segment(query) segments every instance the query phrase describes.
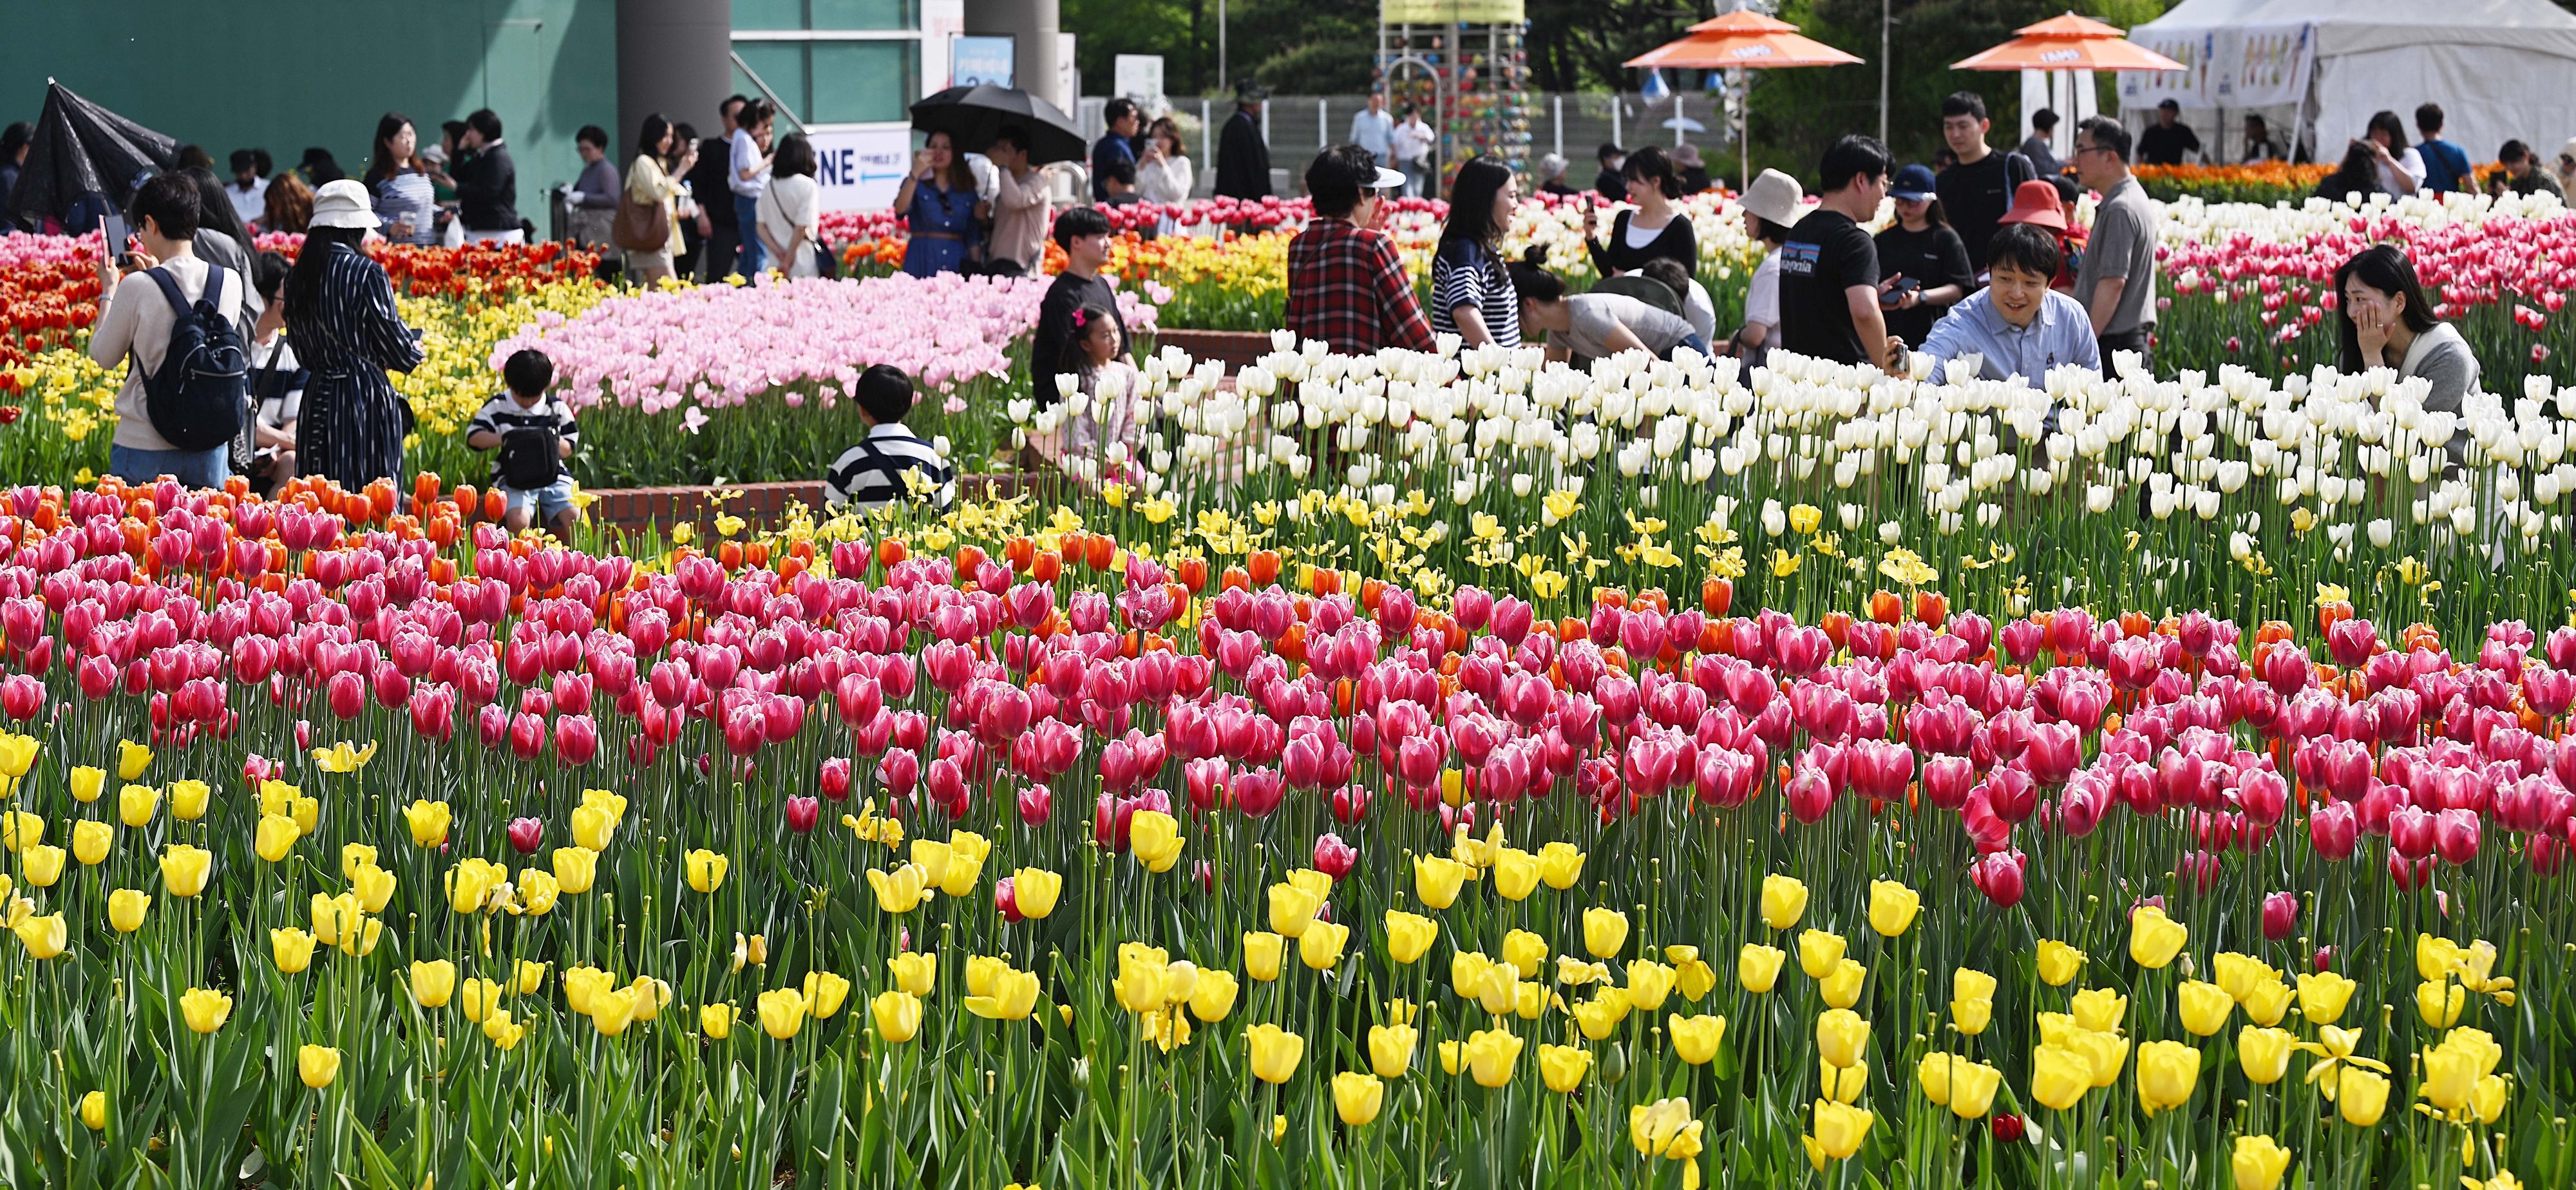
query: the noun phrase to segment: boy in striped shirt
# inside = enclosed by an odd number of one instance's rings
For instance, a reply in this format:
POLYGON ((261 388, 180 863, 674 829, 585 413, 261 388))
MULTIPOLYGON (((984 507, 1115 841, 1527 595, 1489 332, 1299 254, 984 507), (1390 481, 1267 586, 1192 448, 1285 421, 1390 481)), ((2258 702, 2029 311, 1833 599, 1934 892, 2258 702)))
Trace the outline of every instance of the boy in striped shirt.
POLYGON ((517 351, 505 362, 503 374, 507 390, 480 407, 468 428, 466 445, 477 451, 497 451, 490 484, 505 497, 504 527, 515 535, 541 520, 558 538, 568 542, 579 519, 572 476, 562 461, 572 455, 580 440, 577 422, 567 403, 549 391, 555 373, 550 358, 533 348, 517 351))
POLYGON ((938 448, 910 432, 902 420, 913 407, 915 394, 909 375, 891 364, 871 365, 859 378, 853 395, 871 431, 862 442, 848 450, 833 464, 825 480, 827 504, 834 507, 850 506, 872 512, 897 500, 923 500, 939 511, 954 504, 956 489, 954 470, 938 448))

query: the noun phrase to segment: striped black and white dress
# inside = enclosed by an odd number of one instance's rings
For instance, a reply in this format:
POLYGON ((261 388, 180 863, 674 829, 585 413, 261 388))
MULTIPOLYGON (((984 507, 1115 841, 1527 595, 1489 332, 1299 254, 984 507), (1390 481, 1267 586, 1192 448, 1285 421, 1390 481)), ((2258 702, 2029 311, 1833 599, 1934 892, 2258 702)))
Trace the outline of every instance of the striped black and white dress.
POLYGON ((1477 307, 1486 330, 1496 344, 1508 348, 1521 345, 1518 292, 1500 258, 1484 245, 1462 237, 1440 241, 1432 266, 1433 299, 1430 320, 1434 333, 1458 334, 1454 310, 1466 306, 1477 307))
POLYGON ((403 486, 403 458, 408 422, 403 401, 388 379, 387 370, 410 371, 425 358, 416 333, 401 320, 389 278, 382 267, 352 246, 337 243, 320 246, 329 253, 317 303, 290 303, 286 316, 287 331, 309 373, 298 425, 298 473, 325 476, 351 492, 380 477, 403 486))

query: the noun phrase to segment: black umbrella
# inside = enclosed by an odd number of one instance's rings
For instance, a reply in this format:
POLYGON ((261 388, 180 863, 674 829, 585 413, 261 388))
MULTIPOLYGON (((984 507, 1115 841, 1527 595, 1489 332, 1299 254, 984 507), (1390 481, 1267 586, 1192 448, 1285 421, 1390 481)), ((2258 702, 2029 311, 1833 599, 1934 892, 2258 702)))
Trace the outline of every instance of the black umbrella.
POLYGON ((76 209, 121 208, 143 180, 175 167, 177 142, 77 96, 59 83, 49 80, 47 97, 20 176, 13 191, 6 198, 9 211, 30 226, 49 218, 65 223, 73 235, 90 228, 68 226, 76 209))
POLYGON ((1051 103, 1022 90, 988 85, 947 88, 914 104, 910 109, 915 129, 924 133, 946 132, 959 152, 980 152, 990 146, 1000 128, 1017 125, 1030 135, 1030 165, 1084 160, 1088 147, 1073 120, 1051 103))

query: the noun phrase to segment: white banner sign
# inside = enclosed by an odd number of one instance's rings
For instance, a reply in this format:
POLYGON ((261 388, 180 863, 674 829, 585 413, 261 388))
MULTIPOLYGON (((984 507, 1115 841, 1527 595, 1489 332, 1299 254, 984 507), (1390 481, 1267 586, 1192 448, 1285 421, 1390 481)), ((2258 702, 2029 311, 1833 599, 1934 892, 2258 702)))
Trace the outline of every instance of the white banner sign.
POLYGON ((2302 24, 2159 33, 2152 29, 2137 30, 2131 41, 2186 65, 2183 71, 2124 73, 2121 91, 2122 107, 2151 107, 2168 97, 2190 108, 2236 108, 2298 104, 2304 96, 2313 64, 2314 26, 2302 24))
POLYGON ((890 209, 912 158, 911 132, 908 128, 894 127, 882 129, 814 132, 809 135, 817 158, 816 179, 820 209, 828 211, 890 209))

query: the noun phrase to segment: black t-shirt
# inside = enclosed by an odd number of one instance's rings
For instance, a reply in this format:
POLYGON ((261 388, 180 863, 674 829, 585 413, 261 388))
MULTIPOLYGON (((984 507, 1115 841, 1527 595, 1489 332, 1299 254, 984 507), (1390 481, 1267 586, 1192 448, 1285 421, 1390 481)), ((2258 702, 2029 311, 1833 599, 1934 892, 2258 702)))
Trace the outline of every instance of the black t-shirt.
MULTIPOLYGON (((1900 276, 1919 283, 1924 291, 1955 283, 1965 290, 1975 287, 1965 247, 1955 229, 1936 225, 1919 232, 1907 231, 1900 222, 1880 232, 1874 240, 1882 279, 1900 276)), ((1919 349, 1946 308, 1919 304, 1910 309, 1882 308, 1889 335, 1901 337, 1910 348, 1919 349)))
POLYGON ((2185 152, 2199 152, 2202 146, 2195 132, 2187 125, 2177 122, 2168 128, 2159 122, 2149 124, 2135 140, 2138 164, 2170 166, 2183 164, 2185 152))
POLYGON ((1057 273, 1041 303, 1030 360, 1033 396, 1040 407, 1052 406, 1059 398, 1055 382, 1056 374, 1075 370, 1061 366, 1067 348, 1078 335, 1071 316, 1087 304, 1107 307, 1119 328, 1122 357, 1133 349, 1113 289, 1099 276, 1084 278, 1068 272, 1057 273))
POLYGON ((2017 153, 1990 152, 1976 163, 1955 165, 1938 175, 1935 188, 1947 220, 1966 248, 1972 272, 1983 272, 1986 246, 2010 207, 2015 187, 2038 176, 2029 159, 2017 153))
POLYGON ((1594 190, 1607 200, 1613 202, 1626 201, 1626 189, 1622 176, 1615 171, 1605 168, 1596 177, 1594 190))
POLYGON ((1854 285, 1875 288, 1881 276, 1875 243, 1852 219, 1838 212, 1820 208, 1809 213, 1792 228, 1780 251, 1781 346, 1789 351, 1845 363, 1861 363, 1875 359, 1854 325, 1846 290, 1854 285))

